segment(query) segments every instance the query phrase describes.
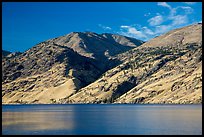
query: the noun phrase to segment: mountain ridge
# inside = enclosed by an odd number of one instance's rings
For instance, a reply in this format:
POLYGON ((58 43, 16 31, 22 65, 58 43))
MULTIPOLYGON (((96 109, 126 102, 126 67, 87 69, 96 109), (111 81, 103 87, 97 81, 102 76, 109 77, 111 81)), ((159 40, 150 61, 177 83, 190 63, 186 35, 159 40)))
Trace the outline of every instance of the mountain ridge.
MULTIPOLYGON (((201 30, 194 32, 198 33, 193 35, 199 35, 200 40, 191 43, 191 40, 187 41, 187 43, 180 43, 177 45, 168 46, 168 40, 165 46, 157 46, 155 47, 153 43, 151 47, 145 46, 148 42, 138 47, 120 54, 115 57, 122 61, 123 63, 116 67, 107 71, 102 77, 93 83, 79 90, 77 94, 68 97, 60 102, 67 103, 134 103, 174 103, 178 104, 193 103, 201 103, 202 101, 202 42, 202 24, 197 24, 192 26, 196 27, 194 28, 185 27, 181 29, 186 29, 186 31, 192 31, 191 29, 201 28, 201 30), (156 87, 149 86, 157 82, 156 87), (172 92, 177 85, 176 93, 172 92), (173 78, 177 79, 179 79, 177 84, 173 78), (174 66, 175 63, 179 66, 174 66), (179 74, 182 78, 178 77, 179 74), (168 84, 163 83, 166 81, 168 84), (179 91, 178 89, 182 90, 184 91, 179 91), (186 78, 186 74, 188 74, 186 78), (150 87, 152 88, 145 88, 150 87)), ((154 39, 162 38, 160 40, 164 37, 160 36, 154 39)), ((165 35, 171 34, 171 32, 164 34, 165 35)))
MULTIPOLYGON (((38 93, 39 97, 34 98, 31 102, 34 102, 43 100, 42 103, 48 103, 53 102, 50 100, 56 99, 55 94, 56 93, 57 99, 61 98, 66 95, 74 94, 78 89, 87 85, 95 80, 103 73, 108 69, 117 65, 119 61, 113 59, 109 59, 109 56, 105 56, 104 53, 103 43, 107 44, 110 41, 106 38, 97 40, 98 43, 93 43, 89 44, 93 37, 95 41, 102 36, 92 36, 90 39, 88 36, 82 36, 78 37, 78 33, 70 33, 70 34, 45 41, 38 44, 17 56, 10 58, 5 58, 2 62, 2 91, 3 101, 8 100, 12 102, 19 102, 19 99, 15 100, 11 99, 10 96, 18 96, 18 94, 23 94, 20 96, 24 96, 24 93, 29 98, 33 98, 33 96, 38 93), (99 52, 93 52, 91 51, 93 55, 97 54, 97 58, 93 58, 89 56, 85 56, 90 53, 90 50, 84 50, 84 54, 80 54, 81 46, 93 46, 91 47, 98 46, 99 52), (47 97, 47 93, 52 93, 49 95, 54 98, 47 97), (89 42, 84 42, 86 38, 89 42), (76 45, 74 46, 78 48, 73 48, 72 45, 76 45), (103 55, 103 58, 99 57, 103 55)), ((124 46, 120 44, 113 45, 109 44, 109 48, 110 52, 114 52, 114 55, 120 52, 125 51, 133 47, 124 48, 120 48, 124 46), (120 51, 115 51, 116 48, 120 49, 120 51), (113 48, 112 50, 111 45, 113 48)), ((27 100, 24 97, 23 100, 27 100)), ((138 45, 134 45, 135 47, 138 45)))
POLYGON ((2 64, 4 71, 3 75, 5 79, 2 86, 2 95, 3 103, 34 103, 47 104, 58 103, 62 104, 67 103, 140 103, 144 104, 148 103, 177 104, 191 104, 202 103, 202 24, 195 24, 189 26, 170 31, 147 42, 143 43, 139 47, 136 42, 132 47, 133 41, 125 37, 115 36, 111 34, 81 33, 71 33, 67 35, 48 40, 39 44, 16 57, 4 60, 2 64), (23 75, 25 73, 32 72, 26 77, 22 77, 15 73, 21 71, 23 75), (16 79, 12 80, 12 73, 18 76, 16 79), (112 46, 107 53, 107 45, 112 46), (21 68, 22 63, 27 69, 21 68), (99 45, 102 49, 95 48, 99 45), (93 46, 95 51, 91 53, 92 49, 93 46), (121 46, 126 47, 121 49, 121 46), (96 52, 99 49, 100 53, 96 52), (125 43, 126 41, 126 45, 121 45, 125 43), (122 53, 119 52, 123 49, 122 53), (10 79, 10 81, 5 81, 10 79))

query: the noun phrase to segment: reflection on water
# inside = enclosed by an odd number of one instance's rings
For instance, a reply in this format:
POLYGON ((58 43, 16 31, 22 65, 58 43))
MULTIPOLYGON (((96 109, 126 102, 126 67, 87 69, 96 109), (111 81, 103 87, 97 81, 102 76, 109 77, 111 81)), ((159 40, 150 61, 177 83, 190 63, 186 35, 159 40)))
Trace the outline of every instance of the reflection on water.
MULTIPOLYGON (((32 106, 28 105, 13 105, 11 106, 3 106, 2 119, 2 126, 3 124, 2 130, 5 131, 5 134, 49 134, 49 131, 54 131, 60 130, 58 131, 65 130, 72 130, 74 126, 73 119, 72 120, 73 115, 73 111, 63 111, 63 107, 59 106, 59 110, 57 106, 51 107, 53 106, 40 105, 36 105, 32 106)), ((72 105, 68 107, 72 110, 72 105)))
POLYGON ((72 115, 72 111, 67 117, 65 113, 49 112, 4 112, 3 115, 3 119, 2 123, 6 129, 8 126, 12 126, 14 125, 18 127, 16 128, 21 128, 18 130, 48 130, 61 129, 65 129, 67 128, 71 129, 73 128, 73 124, 72 119, 68 118, 70 114, 71 115, 72 115), (65 123, 64 119, 65 117, 67 118, 65 123))
POLYGON ((2 130, 3 134, 144 134, 148 135, 155 134, 202 134, 202 105, 101 105, 97 104, 93 105, 87 105, 76 105, 3 105, 2 114, 2 130))

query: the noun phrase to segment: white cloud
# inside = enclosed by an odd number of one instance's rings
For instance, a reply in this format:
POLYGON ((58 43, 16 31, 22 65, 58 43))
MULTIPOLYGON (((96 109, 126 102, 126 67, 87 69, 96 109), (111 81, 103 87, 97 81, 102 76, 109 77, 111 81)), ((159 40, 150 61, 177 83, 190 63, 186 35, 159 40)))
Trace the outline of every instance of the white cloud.
POLYGON ((155 34, 158 34, 156 35, 164 33, 170 30, 172 27, 171 25, 158 25, 160 26, 156 26, 155 30, 155 34))
POLYGON ((176 15, 177 11, 177 8, 173 8, 169 10, 171 11, 170 12, 169 17, 174 17, 172 16, 176 15))
POLYGON ((120 26, 122 28, 129 28, 131 26, 122 26, 124 25, 120 26))
POLYGON ((144 28, 143 26, 143 30, 145 34, 150 35, 154 35, 155 33, 151 30, 145 26, 144 28))
POLYGON ((176 13, 177 8, 176 10, 176 8, 172 8, 170 5, 165 2, 158 2, 157 4, 158 6, 167 7, 170 11, 170 15, 168 16, 174 16, 176 13))
POLYGON ((189 17, 188 15, 192 13, 193 13, 193 9, 191 7, 185 6, 180 6, 170 9, 170 14, 167 16, 166 21, 171 21, 171 24, 168 24, 173 28, 177 26, 182 25, 189 23, 189 17), (181 12, 181 13, 178 14, 177 15, 177 10, 179 9, 183 10, 181 12), (181 14, 182 12, 183 12, 183 14, 181 14))
POLYGON ((135 28, 128 28, 128 32, 131 34, 133 34, 139 37, 143 37, 141 38, 147 37, 140 31, 139 31, 135 28))
POLYGON ((153 17, 148 20, 150 26, 154 26, 159 25, 163 22, 163 17, 160 15, 156 15, 158 16, 153 17))
POLYGON ((185 15, 176 15, 178 16, 174 16, 172 19, 172 26, 175 26, 188 23, 188 17, 185 15))
MULTIPOLYGON (((137 38, 143 40, 149 40, 149 39, 154 37, 165 33, 171 30, 192 23, 192 16, 190 19, 190 16, 194 11, 192 7, 185 5, 187 6, 172 6, 165 2, 158 2, 157 5, 160 6, 164 7, 169 9, 169 13, 165 15, 165 13, 156 13, 156 15, 155 16, 148 19, 147 22, 149 23, 148 26, 134 25, 126 25, 120 26, 121 30, 120 34, 125 35, 131 37, 137 38)), ((144 14, 145 17, 149 16, 147 15, 149 14, 144 14)))
POLYGON ((184 9, 184 10, 186 14, 190 14, 194 11, 193 10, 191 7, 187 6, 182 6, 178 8, 184 9))
POLYGON ((146 17, 148 16, 152 14, 150 12, 143 15, 146 17))
POLYGON ((103 24, 98 24, 98 26, 105 30, 112 30, 112 28, 107 26, 101 25, 103 24))
POLYGON ((122 25, 121 28, 126 30, 125 31, 124 33, 123 29, 121 33, 124 35, 137 38, 147 38, 147 37, 142 31, 138 31, 135 27, 130 26, 126 26, 122 25))
POLYGON ((165 2, 158 2, 157 5, 169 8, 170 9, 172 9, 172 7, 168 4, 165 2))
POLYGON ((165 2, 158 2, 157 6, 158 5, 160 6, 167 7, 170 11, 169 10, 169 15, 167 15, 163 21, 164 23, 167 22, 171 22, 171 23, 166 25, 162 25, 158 24, 158 25, 161 25, 156 28, 155 33, 161 33, 169 30, 179 26, 182 25, 187 24, 189 21, 188 13, 189 14, 193 13, 193 9, 191 7, 187 6, 182 6, 172 7, 168 4, 165 2), (182 11, 178 12, 179 8, 182 11), (162 30, 159 30, 160 29, 162 30))
POLYGON ((196 4, 196 2, 184 2, 185 4, 192 5, 196 4))
POLYGON ((105 29, 110 30, 112 29, 109 27, 105 27, 105 29))

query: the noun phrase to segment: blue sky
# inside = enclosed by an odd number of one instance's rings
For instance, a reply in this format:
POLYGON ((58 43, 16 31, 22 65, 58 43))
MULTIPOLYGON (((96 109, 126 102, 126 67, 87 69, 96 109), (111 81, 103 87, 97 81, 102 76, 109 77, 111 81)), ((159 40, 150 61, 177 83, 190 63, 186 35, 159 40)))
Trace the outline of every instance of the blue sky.
POLYGON ((202 2, 58 2, 2 2, 2 49, 14 52, 14 51, 18 51, 22 52, 43 41, 64 35, 74 31, 90 31, 98 33, 111 33, 125 35, 146 41, 154 37, 162 34, 170 30, 202 21, 202 2))

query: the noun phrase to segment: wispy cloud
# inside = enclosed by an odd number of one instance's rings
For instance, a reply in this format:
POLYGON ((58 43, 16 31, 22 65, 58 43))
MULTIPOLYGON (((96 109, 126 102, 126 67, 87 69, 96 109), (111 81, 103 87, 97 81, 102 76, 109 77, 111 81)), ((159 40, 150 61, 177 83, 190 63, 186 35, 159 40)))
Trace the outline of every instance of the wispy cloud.
POLYGON ((112 28, 107 26, 101 25, 103 24, 98 24, 98 26, 105 30, 112 30, 112 28))
POLYGON ((154 35, 155 33, 151 30, 145 26, 146 27, 142 27, 144 28, 142 29, 145 34, 150 35, 154 35))
POLYGON ((157 16, 153 17, 148 20, 150 26, 154 26, 159 25, 163 22, 163 18, 159 13, 157 16))
POLYGON ((151 15, 151 13, 149 12, 143 15, 146 17, 147 17, 151 15))
POLYGON ((181 6, 178 8, 184 9, 184 10, 186 14, 190 14, 194 11, 193 10, 191 7, 187 6, 181 6))
POLYGON ((157 6, 162 6, 168 8, 169 10, 169 14, 162 18, 164 19, 163 21, 164 23, 169 22, 171 23, 166 24, 159 25, 161 24, 159 24, 155 26, 155 34, 165 33, 166 32, 177 27, 180 27, 181 25, 185 25, 189 23, 189 19, 188 15, 192 13, 193 13, 193 9, 191 7, 187 6, 181 6, 173 7, 168 4, 165 2, 158 2, 157 6), (180 10, 179 14, 178 12, 177 14, 178 10, 180 10))
POLYGON ((192 5, 196 4, 196 2, 184 2, 185 4, 192 5))
POLYGON ((187 6, 180 6, 174 7, 174 8, 169 5, 168 7, 170 11, 169 15, 166 16, 166 22, 169 21, 171 21, 171 23, 170 25, 169 23, 167 28, 174 28, 178 26, 183 24, 183 25, 188 23, 189 21, 188 14, 189 14, 193 13, 193 9, 191 7, 187 6), (178 15, 177 11, 179 10, 183 10, 182 11, 183 14, 179 13, 178 15))
POLYGON ((170 25, 174 26, 177 26, 183 24, 187 24, 188 22, 188 17, 185 15, 177 15, 173 17, 172 20, 172 24, 170 25))
POLYGON ((160 35, 158 34, 162 34, 170 30, 172 27, 171 25, 158 25, 160 26, 156 26, 155 29, 155 34, 160 35))
MULTIPOLYGON (((190 23, 189 17, 194 11, 192 7, 184 5, 185 6, 178 6, 174 7, 170 5, 166 2, 159 2, 156 4, 162 8, 167 8, 169 9, 169 13, 165 15, 163 14, 165 13, 156 13, 156 15, 152 17, 147 20, 148 24, 148 26, 142 26, 138 24, 137 27, 135 24, 134 26, 132 25, 127 26, 127 25, 120 26, 121 30, 120 34, 122 34, 128 36, 134 37, 139 39, 146 40, 150 39, 158 35, 160 35, 167 32, 171 30, 182 26, 187 25, 190 23)), ((150 15, 150 13, 146 14, 145 15, 146 17, 150 15)))
POLYGON ((146 39, 147 37, 143 32, 138 30, 134 27, 130 26, 122 26, 124 25, 120 26, 120 27, 122 31, 120 32, 124 35, 137 38, 142 38, 146 39))
POLYGON ((170 9, 172 9, 172 7, 168 4, 165 2, 158 2, 157 5, 169 8, 170 9))

